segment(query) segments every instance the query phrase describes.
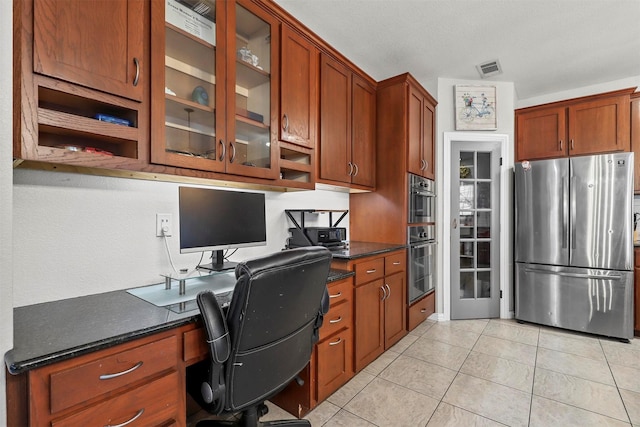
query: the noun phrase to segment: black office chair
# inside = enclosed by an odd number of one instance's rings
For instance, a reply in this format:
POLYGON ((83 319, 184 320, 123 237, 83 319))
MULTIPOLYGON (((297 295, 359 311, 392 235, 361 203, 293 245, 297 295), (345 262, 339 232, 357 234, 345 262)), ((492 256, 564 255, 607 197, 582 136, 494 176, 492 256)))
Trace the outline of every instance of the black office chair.
POLYGON ((196 297, 206 329, 211 358, 205 377, 200 379, 201 391, 189 393, 209 412, 223 416, 242 411, 239 420, 202 420, 196 426, 310 426, 309 421, 297 419, 260 423, 258 419, 267 412, 265 401, 279 392, 292 381, 309 362, 313 347, 318 339, 318 330, 329 307, 326 283, 332 256, 327 249, 320 247, 306 247, 288 250, 241 263, 235 269, 237 281, 228 312, 224 315, 212 292, 202 292, 196 297))

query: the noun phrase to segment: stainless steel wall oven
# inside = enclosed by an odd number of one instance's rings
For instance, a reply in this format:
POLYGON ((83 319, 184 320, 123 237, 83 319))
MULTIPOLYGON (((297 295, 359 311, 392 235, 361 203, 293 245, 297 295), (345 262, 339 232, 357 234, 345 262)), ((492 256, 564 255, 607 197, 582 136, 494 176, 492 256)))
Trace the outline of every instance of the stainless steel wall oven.
POLYGON ((435 252, 436 248, 435 233, 435 225, 408 226, 408 239, 409 243, 408 260, 409 264, 408 273, 408 299, 410 304, 431 292, 435 290, 435 252))
POLYGON ((435 222, 436 201, 435 186, 435 182, 431 180, 413 174, 409 174, 408 195, 408 224, 430 223, 435 222))

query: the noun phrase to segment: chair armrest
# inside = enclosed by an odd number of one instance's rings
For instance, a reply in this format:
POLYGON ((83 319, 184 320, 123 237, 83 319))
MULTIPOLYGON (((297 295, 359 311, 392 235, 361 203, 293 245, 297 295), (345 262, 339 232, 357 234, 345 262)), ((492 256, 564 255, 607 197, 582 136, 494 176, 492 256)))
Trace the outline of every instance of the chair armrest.
POLYGON ((223 364, 228 358, 230 354, 230 339, 226 319, 212 291, 202 291, 197 296, 197 303, 201 313, 206 330, 207 342, 209 346, 212 359, 214 363, 223 364))

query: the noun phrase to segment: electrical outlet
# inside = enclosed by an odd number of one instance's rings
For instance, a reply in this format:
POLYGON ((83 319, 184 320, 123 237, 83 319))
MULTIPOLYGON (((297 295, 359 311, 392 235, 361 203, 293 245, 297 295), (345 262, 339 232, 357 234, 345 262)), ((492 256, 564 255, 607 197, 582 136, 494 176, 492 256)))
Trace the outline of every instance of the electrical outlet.
POLYGON ((166 236, 168 237, 172 235, 172 214, 162 214, 158 213, 156 216, 156 236, 159 237, 166 236), (163 233, 163 226, 166 229, 163 233))

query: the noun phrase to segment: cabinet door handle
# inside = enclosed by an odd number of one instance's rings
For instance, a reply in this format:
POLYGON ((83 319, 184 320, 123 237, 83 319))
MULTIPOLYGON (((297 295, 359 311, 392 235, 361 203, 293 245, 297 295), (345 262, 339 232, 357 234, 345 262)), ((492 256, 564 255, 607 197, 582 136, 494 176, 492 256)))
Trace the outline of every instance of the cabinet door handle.
POLYGON ((337 298, 341 296, 342 296, 342 292, 338 292, 337 294, 333 295, 329 295, 330 300, 332 298, 337 298))
POLYGON ((349 170, 348 175, 351 176, 353 175, 354 168, 352 163, 350 162, 348 162, 349 170))
POLYGON ((140 71, 140 66, 139 61, 135 56, 133 59, 134 64, 136 68, 136 71, 133 83, 134 88, 135 87, 138 85, 139 81, 140 71))
POLYGON ((229 144, 232 152, 229 162, 232 163, 233 163, 236 156, 236 150, 235 146, 233 142, 230 142, 229 144))
POLYGON ((340 315, 337 319, 333 319, 329 320, 329 323, 332 324, 338 323, 342 321, 342 317, 340 315))
POLYGON ((143 361, 141 361, 132 367, 126 370, 117 373, 100 375, 99 379, 101 380, 105 380, 115 378, 124 375, 134 371, 139 368, 143 365, 143 361))
POLYGON ((339 337, 336 341, 332 342, 329 343, 329 346, 334 346, 341 343, 342 341, 341 337, 340 339, 339 337))
POLYGON ((136 415, 129 420, 123 423, 115 425, 110 425, 112 424, 105 425, 105 427, 123 427, 133 422, 141 416, 144 412, 144 408, 141 408, 136 414, 136 415))
POLYGON ((393 262, 393 265, 399 265, 402 263, 400 261, 397 261, 393 262))
POLYGON ((563 149, 563 140, 560 140, 559 143, 559 151, 562 151, 563 149))
POLYGON ((379 288, 383 291, 383 297, 382 295, 381 301, 387 300, 386 299, 388 295, 387 296, 387 291, 384 285, 379 288))
POLYGON ((284 131, 288 131, 289 125, 289 121, 288 116, 286 113, 283 115, 282 124, 282 128, 284 131))
POLYGON ((429 163, 425 160, 424 163, 425 165, 424 170, 427 170, 428 168, 429 163))
POLYGON ((420 170, 423 171, 426 169, 426 161, 423 159, 421 159, 421 165, 420 170))
POLYGON ((574 141, 572 138, 570 141, 571 146, 570 149, 573 150, 574 150, 574 141))
POLYGON ((387 298, 389 298, 391 294, 391 290, 388 284, 383 285, 385 286, 388 292, 387 294, 387 298))
POLYGON ((358 165, 354 163, 353 165, 355 169, 355 172, 353 174, 354 177, 357 176, 357 175, 359 171, 358 165))
POLYGON ((220 161, 224 161, 226 154, 226 146, 224 143, 222 139, 220 139, 219 142, 221 146, 221 153, 219 159, 220 161))

